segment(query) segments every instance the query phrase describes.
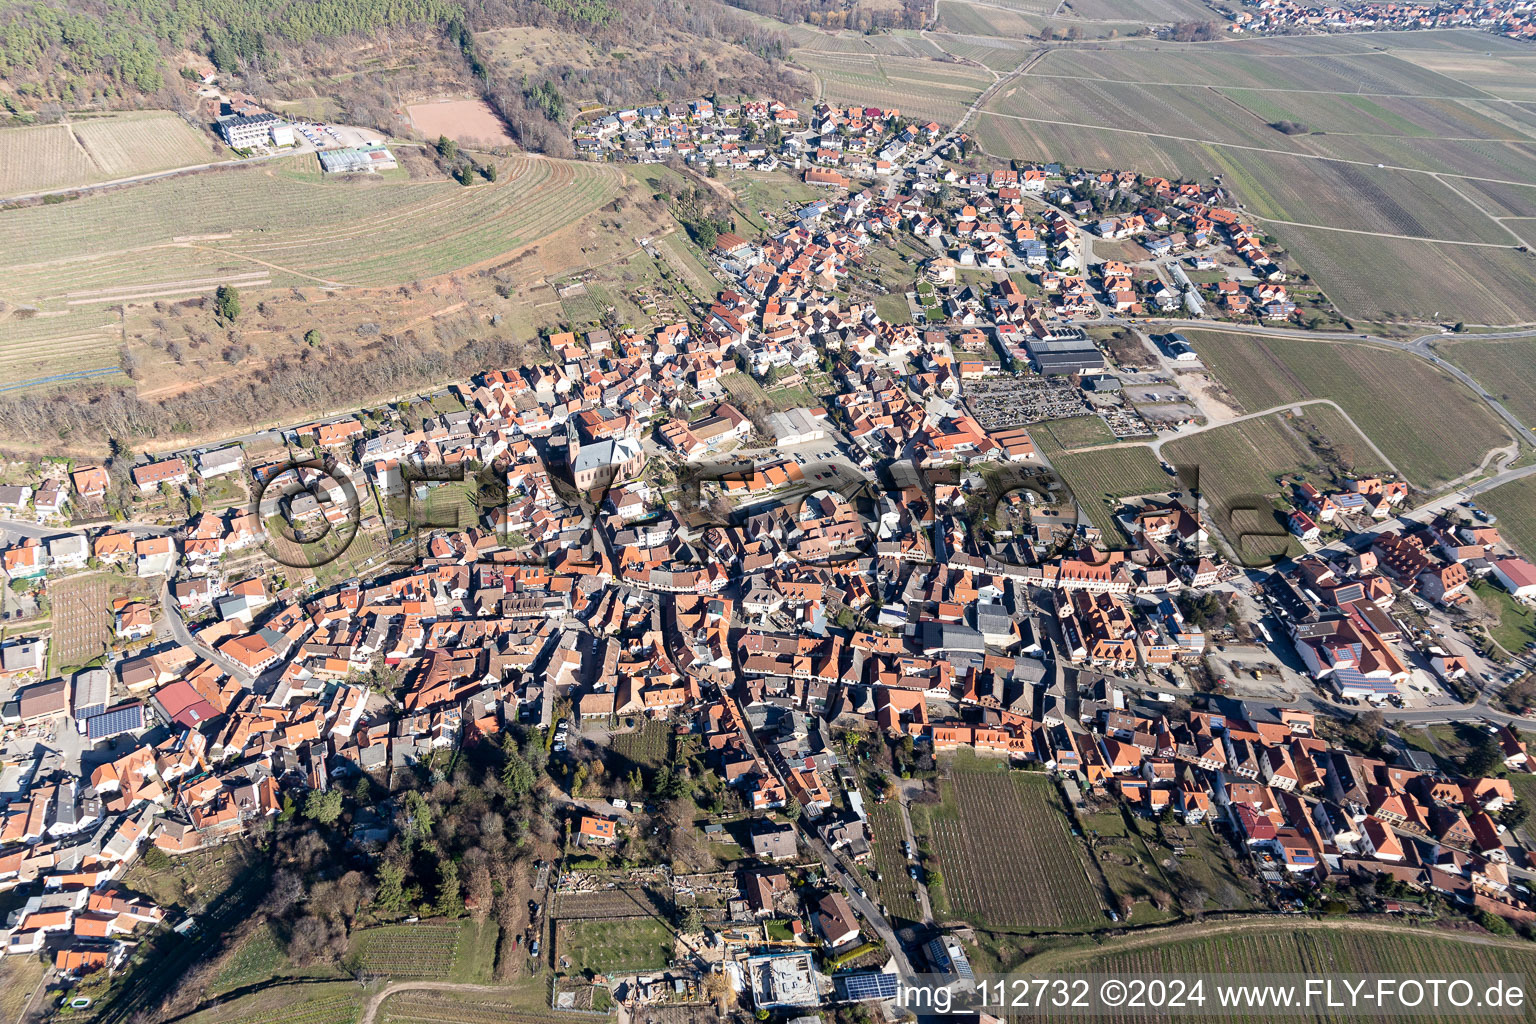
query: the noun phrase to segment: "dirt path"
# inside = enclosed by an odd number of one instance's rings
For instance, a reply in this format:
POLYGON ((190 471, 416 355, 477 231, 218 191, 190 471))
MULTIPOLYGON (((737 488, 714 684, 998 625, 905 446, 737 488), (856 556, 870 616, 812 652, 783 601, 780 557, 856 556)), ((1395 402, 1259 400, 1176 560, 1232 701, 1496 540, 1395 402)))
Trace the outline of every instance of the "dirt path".
POLYGON ((394 994, 404 991, 446 991, 485 995, 506 994, 513 990, 503 986, 483 985, 464 983, 424 981, 404 981, 391 983, 370 998, 364 1008, 357 1024, 373 1024, 379 1010, 385 999, 394 994))

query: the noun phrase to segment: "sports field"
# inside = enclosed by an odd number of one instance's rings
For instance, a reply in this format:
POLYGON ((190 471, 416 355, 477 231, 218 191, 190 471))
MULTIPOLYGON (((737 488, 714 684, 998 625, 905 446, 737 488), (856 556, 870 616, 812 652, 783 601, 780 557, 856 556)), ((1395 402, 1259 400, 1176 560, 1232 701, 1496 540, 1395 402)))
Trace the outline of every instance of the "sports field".
POLYGON ((177 115, 168 111, 140 111, 78 118, 71 123, 0 129, 0 198, 39 191, 75 186, 208 162, 216 159, 210 140, 177 115))
POLYGON ((1502 421, 1462 384, 1417 356, 1372 345, 1343 342, 1260 337, 1200 329, 1188 332, 1204 363, 1250 413, 1306 398, 1330 398, 1337 402, 1414 486, 1431 490, 1478 466, 1490 450, 1507 444, 1511 438, 1502 421))
POLYGON ((13 210, 0 217, 0 298, 38 310, 28 321, 0 320, 0 386, 76 369, 111 368, 118 363, 112 309, 122 304, 208 296, 221 283, 249 287, 321 284, 333 288, 400 285, 497 260, 550 236, 613 198, 621 188, 621 172, 599 165, 524 156, 502 162, 498 181, 467 188, 451 181, 414 181, 403 175, 348 180, 322 179, 313 155, 262 165, 163 180, 60 204, 13 210))

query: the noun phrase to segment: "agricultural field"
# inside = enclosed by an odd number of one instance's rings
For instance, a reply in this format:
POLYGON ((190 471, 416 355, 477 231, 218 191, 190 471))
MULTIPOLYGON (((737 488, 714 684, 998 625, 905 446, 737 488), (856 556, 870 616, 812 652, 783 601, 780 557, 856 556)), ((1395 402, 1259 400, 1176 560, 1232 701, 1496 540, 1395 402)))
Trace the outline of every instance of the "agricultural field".
POLYGON ((644 721, 638 729, 613 736, 610 742, 609 773, 624 776, 636 767, 640 768, 648 777, 665 764, 671 753, 672 728, 666 722, 644 721))
POLYGON ((175 113, 149 111, 109 115, 74 121, 70 126, 76 138, 105 180, 210 162, 216 158, 208 138, 175 113))
POLYGON ((407 991, 391 995, 382 1003, 376 1020, 381 1024, 517 1024, 569 1024, 575 1017, 570 1013, 551 1011, 545 1007, 549 992, 548 985, 526 986, 522 992, 510 988, 505 994, 459 993, 448 991, 407 991))
POLYGON ((1204 363, 1249 412, 1308 398, 1330 398, 1337 402, 1414 486, 1430 490, 1476 467, 1490 450, 1510 443, 1506 428, 1483 403, 1453 379, 1416 356, 1380 347, 1342 342, 1264 338, 1202 330, 1188 332, 1204 363))
POLYGON ((1436 345, 1437 352, 1464 370, 1525 424, 1536 422, 1536 338, 1492 339, 1482 340, 1471 338, 1464 340, 1447 340, 1436 345))
POLYGON ((1331 301, 1350 316, 1371 320, 1410 320, 1422 322, 1456 319, 1475 324, 1515 324, 1536 321, 1536 256, 1518 253, 1511 249, 1447 244, 1413 239, 1397 239, 1319 229, 1277 225, 1275 232, 1295 260, 1324 290, 1331 301))
POLYGON ((88 183, 97 176, 97 169, 66 124, 0 129, 0 194, 13 195, 88 183))
POLYGON ((453 922, 439 920, 409 924, 387 925, 363 929, 353 933, 347 958, 348 963, 364 974, 398 978, 479 982, 489 981, 496 945, 496 927, 494 923, 469 920, 453 922))
POLYGON ((1047 443, 1042 448, 1050 462, 1070 489, 1079 504, 1108 541, 1119 536, 1113 514, 1121 499, 1137 495, 1163 493, 1180 486, 1177 480, 1162 469, 1158 459, 1147 446, 1138 444, 1099 448, 1076 452, 1050 451, 1047 443))
POLYGON ((565 892, 556 895, 551 913, 556 919, 571 920, 623 919, 661 916, 667 904, 641 885, 621 884, 613 888, 595 892, 565 892))
POLYGON ((1479 504, 1498 517, 1497 527, 1502 537, 1529 559, 1536 559, 1536 477, 1524 477, 1485 492, 1477 497, 1479 504))
MULTIPOLYGON (((1536 950, 1520 940, 1495 938, 1480 934, 1460 939, 1449 933, 1406 927, 1400 922, 1381 924, 1344 921, 1329 923, 1291 919, 1192 925, 1148 935, 1111 939, 1100 947, 1053 950, 1029 959, 1019 968, 1027 974, 1062 972, 1077 974, 1103 972, 1147 974, 1172 973, 1209 976, 1237 974, 1264 975, 1305 972, 1325 963, 1329 971, 1353 975, 1398 975, 1434 977, 1487 973, 1524 975, 1536 968, 1536 950)), ((1466 1021, 1465 1013, 1421 1017, 1426 1021, 1466 1021)))
POLYGON ((82 117, 69 123, 0 130, 0 197, 87 184, 209 162, 216 159, 210 140, 177 115, 167 111, 142 111, 82 117))
POLYGON ((201 1011, 181 1019, 188 1024, 351 1024, 359 1018, 364 1000, 365 991, 352 980, 271 987, 201 1011))
MULTIPOLYGON (((503 162, 499 181, 466 188, 450 181, 381 177, 374 180, 320 180, 313 155, 268 164, 164 180, 60 204, 7 211, 0 221, 0 299, 38 310, 27 320, 0 320, 0 387, 78 371, 115 373, 122 333, 112 322, 118 305, 134 310, 157 301, 196 299, 226 282, 250 291, 321 285, 327 288, 393 288, 445 273, 523 260, 534 247, 613 199, 623 185, 620 171, 598 165, 522 157, 503 162)), ((535 282, 555 264, 603 260, 630 243, 622 232, 594 230, 534 258, 519 276, 535 282)), ((409 303, 392 291, 389 302, 409 303)))
POLYGON ((661 969, 672 959, 674 940, 672 927, 658 917, 638 917, 619 920, 593 919, 587 920, 563 919, 557 922, 555 950, 557 969, 566 974, 579 974, 589 970, 601 974, 624 971, 661 969))
POLYGON ((112 596, 125 592, 123 578, 103 573, 71 575, 51 586, 53 635, 51 653, 53 673, 62 674, 66 670, 86 666, 106 654, 112 640, 112 621, 110 606, 112 596))
POLYGON ((1497 58, 1471 53, 1485 43, 1479 33, 1442 33, 1449 60, 1437 63, 1408 33, 1379 33, 1369 43, 1325 37, 1247 39, 1183 46, 1126 40, 1093 48, 1054 48, 991 99, 975 123, 979 142, 992 155, 1209 181, 1217 175, 1339 308, 1362 319, 1430 321, 1437 315, 1483 325, 1536 321, 1536 257, 1516 250, 1532 227, 1504 219, 1536 216, 1536 117, 1482 84, 1457 80, 1458 67, 1492 59, 1511 78, 1536 87, 1536 64, 1515 62, 1507 48, 1493 43, 1497 58), (1280 121, 1300 126, 1279 131, 1280 121))
POLYGON ((912 881, 908 874, 908 861, 901 849, 905 836, 900 810, 895 800, 877 803, 866 794, 865 806, 867 810, 872 837, 872 853, 871 866, 880 872, 880 882, 871 882, 871 887, 890 916, 906 921, 920 922, 922 918, 912 881))
POLYGON ((0 1019, 11 1021, 20 1020, 26 1007, 49 970, 39 957, 9 956, 0 961, 0 1019))
POLYGON ((943 879, 939 888, 950 912, 987 929, 1010 931, 1088 931, 1106 925, 1097 885, 1089 879, 1082 850, 1071 834, 1053 781, 1040 774, 966 769, 957 765, 942 783, 944 799, 939 806, 927 809, 927 843, 943 879))
POLYGON ((994 80, 991 74, 970 65, 891 55, 860 53, 837 53, 803 49, 792 51, 795 61, 809 69, 821 84, 821 98, 833 103, 856 103, 898 109, 905 117, 930 118, 948 126, 956 123, 976 97, 994 80))

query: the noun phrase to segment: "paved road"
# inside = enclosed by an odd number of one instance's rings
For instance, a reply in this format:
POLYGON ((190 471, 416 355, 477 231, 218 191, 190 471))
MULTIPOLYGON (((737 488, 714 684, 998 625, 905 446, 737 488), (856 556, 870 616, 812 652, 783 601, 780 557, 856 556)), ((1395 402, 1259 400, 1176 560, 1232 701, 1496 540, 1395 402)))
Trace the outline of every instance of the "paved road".
POLYGON ((243 685, 250 686, 255 680, 251 673, 242 666, 205 644, 191 633, 182 617, 171 592, 168 578, 162 586, 160 597, 165 622, 169 625, 176 642, 192 650, 205 659, 219 667, 243 685))
POLYGON ((97 524, 89 526, 56 526, 40 525, 35 522, 7 519, 0 519, 0 534, 10 534, 19 537, 28 537, 42 539, 64 535, 84 533, 91 529, 105 527, 148 536, 162 536, 174 533, 177 527, 129 522, 114 522, 97 524))

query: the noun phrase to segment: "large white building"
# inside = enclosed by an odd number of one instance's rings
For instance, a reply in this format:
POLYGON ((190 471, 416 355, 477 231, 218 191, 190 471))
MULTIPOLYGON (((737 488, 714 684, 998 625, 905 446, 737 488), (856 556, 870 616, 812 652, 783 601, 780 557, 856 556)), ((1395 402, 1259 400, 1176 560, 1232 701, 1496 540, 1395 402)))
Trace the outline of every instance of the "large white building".
POLYGON ((218 119, 218 130, 230 148, 243 149, 268 143, 292 145, 294 141, 291 126, 273 113, 264 112, 251 115, 232 115, 218 119), (278 142, 286 136, 286 143, 278 142))

